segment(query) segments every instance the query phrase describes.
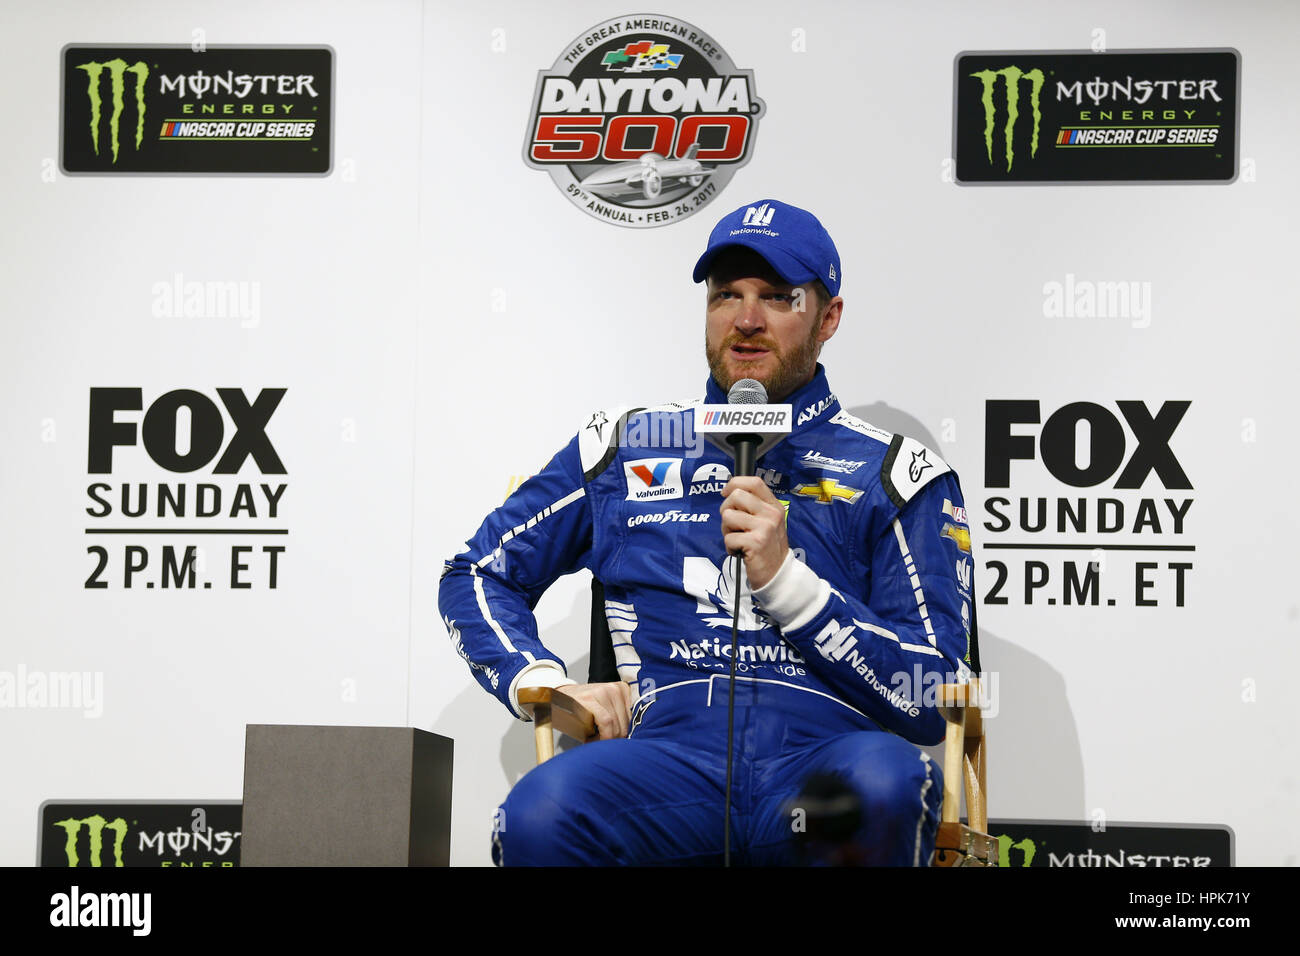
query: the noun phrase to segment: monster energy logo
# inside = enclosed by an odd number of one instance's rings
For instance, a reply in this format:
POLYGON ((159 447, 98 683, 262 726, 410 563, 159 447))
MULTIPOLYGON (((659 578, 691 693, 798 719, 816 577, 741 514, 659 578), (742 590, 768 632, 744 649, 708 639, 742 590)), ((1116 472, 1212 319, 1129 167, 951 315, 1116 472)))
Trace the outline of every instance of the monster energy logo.
POLYGON ((76 867, 80 864, 76 847, 78 834, 84 824, 88 829, 90 862, 90 867, 101 867, 101 856, 103 845, 103 830, 114 830, 115 836, 113 847, 115 867, 124 867, 122 852, 128 828, 125 820, 119 817, 110 822, 100 815, 96 814, 80 820, 72 818, 55 822, 54 825, 65 829, 67 836, 65 847, 69 867, 76 867))
POLYGON ((143 140, 145 112, 144 87, 149 74, 148 68, 142 60, 128 66, 122 58, 116 58, 103 63, 94 62, 77 65, 77 69, 85 70, 88 75, 88 91, 91 108, 90 124, 95 155, 99 155, 99 125, 101 116, 100 75, 105 69, 109 71, 113 109, 109 122, 113 157, 113 163, 117 161, 119 150, 119 122, 124 103, 123 98, 125 85, 124 76, 128 72, 136 75, 135 92, 137 115, 135 147, 138 152, 143 140))
POLYGON ((1013 847, 1022 851, 1024 861, 1020 866, 1025 867, 1031 866, 1036 850, 1034 841, 1026 838, 1014 843, 1011 836, 1004 834, 997 837, 999 845, 998 863, 999 867, 1011 867, 1010 851, 1013 847))
POLYGON ((1031 158, 1036 155, 1041 119, 1039 95, 1045 80, 1042 70, 1034 69, 1024 72, 1013 65, 999 70, 983 70, 969 75, 981 80, 983 87, 981 100, 985 115, 985 142, 989 163, 993 164, 993 134, 995 123, 995 109, 993 101, 993 92, 997 76, 1004 77, 1006 87, 1007 107, 1007 120, 1004 132, 1007 170, 1011 170, 1014 158, 1013 145, 1013 135, 1019 112, 1020 80, 1031 81, 1030 104, 1034 120, 1031 141, 1031 158))

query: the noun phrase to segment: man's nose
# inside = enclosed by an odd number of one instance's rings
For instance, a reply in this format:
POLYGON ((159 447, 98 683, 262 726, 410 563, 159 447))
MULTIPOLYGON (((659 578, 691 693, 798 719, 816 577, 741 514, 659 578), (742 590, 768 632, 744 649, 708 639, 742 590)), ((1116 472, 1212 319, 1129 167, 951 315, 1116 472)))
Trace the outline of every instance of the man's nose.
POLYGON ((766 324, 761 302, 757 296, 747 297, 742 298, 740 309, 735 322, 736 328, 747 334, 751 334, 763 330, 766 324))

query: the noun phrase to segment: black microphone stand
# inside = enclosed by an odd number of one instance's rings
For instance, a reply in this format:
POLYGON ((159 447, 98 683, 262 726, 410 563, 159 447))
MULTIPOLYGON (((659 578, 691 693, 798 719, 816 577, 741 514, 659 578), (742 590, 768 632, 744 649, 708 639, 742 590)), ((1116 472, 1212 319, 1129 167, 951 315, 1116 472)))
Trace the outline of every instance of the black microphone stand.
MULTIPOLYGON (((734 749, 734 713, 739 614, 742 595, 743 551, 735 554, 734 598, 728 703, 727 744, 724 814, 724 867, 730 867, 730 829, 734 749)), ((761 440, 758 435, 742 434, 727 436, 727 441, 734 449, 736 466, 734 474, 738 476, 752 476, 755 472, 757 448, 761 440)))

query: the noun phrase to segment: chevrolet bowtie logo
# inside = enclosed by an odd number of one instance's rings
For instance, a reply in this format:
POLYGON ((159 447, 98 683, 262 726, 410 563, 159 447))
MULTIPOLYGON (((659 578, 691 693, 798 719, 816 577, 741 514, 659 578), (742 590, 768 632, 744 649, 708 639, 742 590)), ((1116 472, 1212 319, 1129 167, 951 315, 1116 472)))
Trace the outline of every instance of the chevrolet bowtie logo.
POLYGON ((959 550, 965 553, 970 553, 971 549, 971 542, 970 533, 967 528, 949 523, 945 523, 941 536, 949 538, 955 543, 959 550))
POLYGON ((840 486, 834 479, 823 479, 815 483, 798 485, 793 489, 793 493, 815 498, 818 502, 828 504, 837 499, 844 500, 851 504, 857 501, 863 493, 861 490, 840 486))

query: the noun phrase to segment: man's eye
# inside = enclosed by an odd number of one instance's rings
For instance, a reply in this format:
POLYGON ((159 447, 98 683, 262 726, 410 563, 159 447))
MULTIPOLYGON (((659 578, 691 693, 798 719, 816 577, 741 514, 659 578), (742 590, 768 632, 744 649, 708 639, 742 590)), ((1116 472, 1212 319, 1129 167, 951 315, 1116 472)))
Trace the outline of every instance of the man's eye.
POLYGON ((784 303, 789 303, 793 301, 793 297, 791 294, 775 293, 769 297, 774 301, 784 303))

